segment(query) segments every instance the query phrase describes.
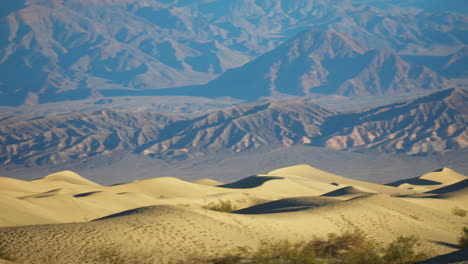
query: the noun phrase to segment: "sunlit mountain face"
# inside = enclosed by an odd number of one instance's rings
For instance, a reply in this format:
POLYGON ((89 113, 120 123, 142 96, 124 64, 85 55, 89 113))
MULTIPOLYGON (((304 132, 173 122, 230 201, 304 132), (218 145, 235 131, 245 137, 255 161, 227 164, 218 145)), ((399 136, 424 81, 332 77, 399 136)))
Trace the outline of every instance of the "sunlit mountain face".
MULTIPOLYGON (((116 1, 70 0, 62 1, 30 0, 26 1, 7 1, 0 14, 0 69, 1 105, 33 104, 99 97, 132 92, 206 84, 230 69, 241 66, 296 36, 300 32, 313 28, 337 32, 363 43, 358 49, 376 49, 401 55, 447 56, 455 54, 467 44, 468 17, 462 12, 464 4, 455 0, 448 4, 437 1, 391 1, 383 5, 378 1, 362 1, 340 0, 335 1, 313 0, 282 1, 276 0, 158 1, 144 1, 128 0, 116 1)), ((446 77, 453 77, 457 69, 437 72, 446 77)), ((419 62, 432 69, 433 61, 419 60, 419 62)), ((284 81, 298 82, 296 73, 284 81)), ((322 42, 319 35, 315 42, 322 42)), ((431 85, 443 85, 438 81, 431 85)))

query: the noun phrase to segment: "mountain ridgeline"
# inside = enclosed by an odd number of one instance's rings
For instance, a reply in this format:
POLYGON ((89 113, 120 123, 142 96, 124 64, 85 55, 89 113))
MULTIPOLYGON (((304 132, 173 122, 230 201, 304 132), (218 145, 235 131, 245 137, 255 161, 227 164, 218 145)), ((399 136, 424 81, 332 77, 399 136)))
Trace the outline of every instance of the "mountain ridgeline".
POLYGON ((0 159, 3 164, 57 164, 81 158, 108 155, 119 152, 131 152, 162 159, 175 159, 201 155, 225 150, 238 152, 270 146, 281 148, 296 145, 305 145, 347 150, 374 150, 387 153, 403 153, 411 155, 422 155, 466 148, 468 144, 468 132, 466 128, 468 113, 468 91, 460 89, 448 89, 414 100, 375 108, 362 112, 341 114, 304 101, 280 102, 263 102, 241 105, 225 110, 221 110, 199 117, 191 119, 142 111, 116 110, 109 109, 93 112, 55 116, 46 116, 30 119, 18 116, 0 120, 0 159))
MULTIPOLYGON (((352 53, 328 57, 330 65, 316 56, 312 58, 296 58, 289 68, 287 61, 296 55, 292 54, 283 58, 263 59, 261 73, 269 74, 265 81, 253 80, 257 84, 267 85, 276 92, 284 92, 286 79, 279 74, 289 72, 294 94, 306 93, 309 88, 329 93, 360 94, 371 92, 362 90, 364 85, 370 86, 377 85, 377 92, 418 88, 431 89, 444 83, 439 77, 421 67, 409 66, 392 53, 418 55, 447 55, 467 45, 468 16, 461 13, 428 13, 416 8, 403 8, 390 4, 380 7, 374 3, 346 0, 329 1, 325 0, 224 0, 210 1, 152 0, 148 1, 128 0, 115 1, 81 0, 53 1, 45 0, 20 0, 3 2, 0 17, 0 105, 34 104, 97 97, 107 90, 149 90, 206 84, 227 70, 239 67, 276 47, 304 30, 312 28, 344 33, 362 41, 364 46, 356 47, 334 46, 326 48, 352 48, 352 53), (354 72, 347 71, 334 82, 330 82, 338 72, 341 64, 357 63, 354 72), (307 67, 309 72, 296 71, 293 65, 307 67), (370 51, 366 46, 385 51, 370 51), (282 64, 272 64, 265 60, 282 64)), ((303 41, 289 41, 290 50, 303 41)), ((266 87, 262 86, 256 93, 264 96, 266 87)), ((325 43, 340 44, 334 40, 323 39, 325 43)), ((298 47, 297 51, 299 55, 308 50, 298 47)), ((283 46, 279 53, 289 47, 283 46)))
POLYGON ((254 100, 264 97, 279 95, 292 95, 301 96, 313 93, 320 94, 335 94, 347 96, 379 95, 400 93, 424 90, 433 90, 450 87, 450 82, 428 68, 416 64, 408 63, 395 53, 369 48, 356 39, 334 32, 312 29, 302 33, 273 50, 245 65, 228 71, 215 80, 204 86, 194 89, 193 94, 210 97, 229 96, 250 100, 254 100))

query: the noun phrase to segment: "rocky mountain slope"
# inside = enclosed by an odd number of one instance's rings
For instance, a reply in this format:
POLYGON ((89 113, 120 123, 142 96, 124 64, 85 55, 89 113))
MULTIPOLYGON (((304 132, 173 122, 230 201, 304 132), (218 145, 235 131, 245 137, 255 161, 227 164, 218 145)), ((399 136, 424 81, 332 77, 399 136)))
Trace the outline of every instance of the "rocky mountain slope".
POLYGON ((340 115, 329 118, 322 126, 322 133, 327 136, 322 139, 324 147, 339 149, 375 149, 386 152, 397 152, 406 153, 410 155, 444 151, 450 149, 459 149, 468 147, 468 91, 460 89, 447 89, 416 100, 389 105, 372 109, 364 112, 340 115))
POLYGON ((464 47, 457 51, 453 53, 446 56, 403 56, 404 59, 417 64, 423 65, 440 74, 445 77, 449 78, 468 79, 468 72, 467 68, 468 62, 468 46, 464 46, 464 47))
POLYGON ((81 159, 89 157, 109 154, 120 151, 132 151, 138 146, 146 142, 159 139, 161 129, 177 120, 177 117, 149 112, 127 111, 105 109, 93 112, 69 114, 58 116, 50 115, 42 117, 30 118, 23 116, 16 116, 2 119, 0 129, 0 162, 4 164, 15 163, 38 164, 55 164, 75 159, 81 159))
POLYGON ((272 49, 287 39, 307 28, 320 28, 348 34, 361 40, 369 46, 409 54, 425 54, 442 53, 447 56, 447 50, 455 50, 467 44, 468 19, 467 15, 452 13, 422 13, 418 10, 397 8, 381 8, 348 0, 331 1, 321 0, 306 0, 294 1, 278 0, 162 1, 153 0, 144 2, 135 0, 103 1, 92 0, 80 1, 19 0, 6 2, 0 14, 0 105, 34 104, 99 96, 99 89, 154 89, 206 83, 228 69, 240 66, 251 59, 272 49))
POLYGON ((3 164, 56 164, 88 157, 97 157, 121 151, 147 155, 151 157, 167 160, 212 154, 221 151, 239 152, 266 147, 270 149, 288 147, 296 145, 316 146, 334 149, 355 150, 372 150, 388 153, 402 153, 412 155, 422 155, 466 148, 468 144, 468 132, 466 127, 468 116, 468 96, 466 90, 456 89, 447 89, 416 100, 374 108, 367 111, 344 114, 335 113, 319 106, 304 101, 282 102, 264 102, 237 106, 227 110, 220 110, 203 116, 190 119, 140 111, 105 110, 85 113, 38 117, 34 118, 18 117, 3 118, 0 122, 0 159, 3 164))
POLYGON ((335 94, 349 96, 393 94, 427 89, 431 90, 440 89, 452 85, 448 81, 426 67, 406 62, 395 53, 368 48, 356 39, 334 32, 312 29, 302 33, 273 50, 245 65, 228 71, 215 80, 206 85, 194 89, 193 93, 197 95, 218 97, 223 96, 228 96, 250 100, 277 95, 294 95, 301 96, 313 93, 324 94, 335 94))
POLYGON ((267 102, 239 106, 229 110, 221 110, 193 120, 179 122, 169 126, 162 132, 166 137, 142 146, 143 153, 156 157, 171 157, 182 155, 196 155, 205 152, 213 152, 226 149, 237 152, 265 146, 289 146, 297 144, 310 144, 313 137, 321 136, 320 126, 328 117, 332 116, 333 112, 313 104, 300 101, 283 103, 267 102))

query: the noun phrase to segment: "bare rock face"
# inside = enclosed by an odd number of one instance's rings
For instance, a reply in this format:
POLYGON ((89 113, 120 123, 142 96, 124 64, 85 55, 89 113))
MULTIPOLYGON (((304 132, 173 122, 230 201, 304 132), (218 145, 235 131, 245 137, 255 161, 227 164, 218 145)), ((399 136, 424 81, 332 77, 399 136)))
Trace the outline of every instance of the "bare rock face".
POLYGON ((428 68, 407 62, 394 53, 380 50, 370 49, 359 41, 339 33, 314 29, 304 32, 274 50, 239 68, 230 70, 208 84, 194 91, 197 94, 205 96, 230 96, 250 100, 281 94, 294 95, 306 95, 311 93, 328 94, 335 94, 349 96, 374 95, 391 94, 423 90, 433 90, 450 87, 450 82, 428 68))
POLYGON ((282 146, 287 147, 292 145, 312 143, 311 139, 320 135, 320 126, 333 112, 313 104, 299 101, 281 103, 266 102, 239 106, 229 110, 223 110, 189 121, 182 121, 166 128, 163 132, 167 136, 151 144, 147 144, 143 152, 154 157, 159 157, 191 155, 222 150, 229 150, 237 152, 268 146, 282 146))
POLYGON ((138 146, 152 140, 156 140, 160 135, 161 128, 179 119, 174 117, 150 112, 125 111, 105 109, 93 112, 71 114, 59 116, 45 116, 31 119, 23 116, 12 117, 1 120, 0 133, 0 160, 2 164, 18 163, 35 164, 56 164, 76 159, 109 154, 120 151, 132 151, 138 146))
POLYGON ((334 116, 326 121, 322 127, 322 133, 327 136, 321 140, 324 147, 336 149, 373 149, 390 153, 404 153, 412 155, 466 148, 468 144, 468 131, 466 125, 468 121, 468 91, 460 89, 448 89, 416 100, 372 109, 364 112, 334 116))
POLYGON ((335 113, 317 105, 302 101, 278 102, 263 102, 241 105, 190 119, 142 111, 115 110, 107 109, 93 112, 68 114, 58 116, 52 115, 33 118, 21 116, 0 119, 0 163, 5 164, 56 164, 91 157, 97 157, 120 152, 130 152, 167 160, 190 157, 223 151, 239 152, 266 147, 282 148, 297 145, 307 145, 346 150, 373 150, 388 153, 404 153, 410 155, 422 155, 435 152, 439 153, 468 147, 468 132, 466 126, 468 122, 468 91, 459 89, 448 89, 414 100, 375 108, 362 112, 343 114, 335 113))

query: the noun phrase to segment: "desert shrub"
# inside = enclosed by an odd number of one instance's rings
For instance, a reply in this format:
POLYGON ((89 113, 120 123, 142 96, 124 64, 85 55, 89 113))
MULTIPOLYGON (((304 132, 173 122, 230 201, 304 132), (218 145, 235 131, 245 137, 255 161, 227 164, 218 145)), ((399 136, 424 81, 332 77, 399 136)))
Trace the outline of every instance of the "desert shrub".
MULTIPOLYGON (((342 255, 340 259, 336 260, 336 263, 343 264, 384 264, 384 261, 382 257, 382 248, 374 241, 369 241, 364 247, 351 250, 342 255)), ((331 263, 333 262, 328 262, 331 263)))
POLYGON ((264 241, 260 243, 259 247, 255 250, 248 248, 240 248, 234 251, 226 253, 223 255, 215 257, 206 257, 194 256, 190 257, 185 261, 178 263, 189 264, 239 264, 241 263, 250 264, 323 264, 324 263, 315 257, 314 251, 310 249, 307 243, 292 243, 286 240, 281 241, 269 242, 264 241))
POLYGON ((468 227, 464 227, 460 236, 458 239, 459 245, 462 249, 468 249, 468 227))
MULTIPOLYGON (((326 237, 322 238, 315 238, 308 242, 292 243, 286 240, 273 242, 261 242, 257 249, 244 248, 240 250, 233 251, 217 257, 192 257, 188 260, 180 263, 187 264, 322 264, 324 263, 331 264, 411 264, 429 258, 428 254, 419 250, 420 244, 419 239, 415 236, 401 236, 387 246, 383 247, 375 241, 367 238, 361 230, 354 230, 352 231, 347 231, 341 234, 330 234, 326 237)), ((465 238, 468 238, 468 228, 464 228, 465 238)))
POLYGON ((466 217, 467 215, 467 211, 458 207, 456 207, 452 209, 452 214, 458 216, 462 217, 466 217))
POLYGON ((272 242, 262 242, 257 250, 252 254, 250 263, 261 264, 293 264, 297 263, 308 264, 319 264, 324 262, 317 259, 313 250, 308 243, 291 243, 285 240, 284 241, 272 242))
POLYGON ((18 260, 18 257, 13 253, 9 251, 2 247, 0 247, 0 259, 3 260, 13 261, 18 260))
POLYGON ((426 252, 422 251, 418 251, 417 248, 420 247, 421 243, 418 237, 413 235, 409 236, 399 236, 396 240, 391 243, 384 249, 384 253, 383 258, 385 263, 396 264, 409 264, 424 260, 430 256, 426 252))
POLYGON ((367 243, 367 239, 363 231, 358 229, 351 231, 346 231, 340 235, 332 233, 325 238, 315 238, 308 243, 310 248, 312 248, 317 256, 322 258, 326 258, 335 257, 343 255, 349 251, 354 250, 362 249, 366 247, 367 243))
POLYGON ((228 200, 226 201, 220 200, 217 202, 212 202, 202 207, 205 209, 222 212, 226 212, 229 213, 237 210, 237 207, 231 203, 232 202, 228 200))
POLYGON ((91 257, 92 263, 101 264, 126 264, 127 262, 119 251, 114 249, 108 248, 102 248, 98 249, 97 254, 90 253, 91 257))

